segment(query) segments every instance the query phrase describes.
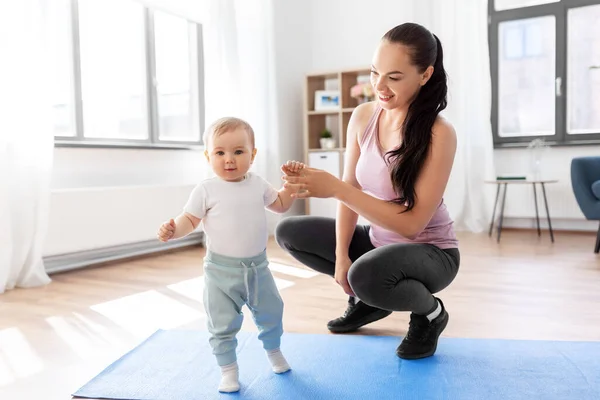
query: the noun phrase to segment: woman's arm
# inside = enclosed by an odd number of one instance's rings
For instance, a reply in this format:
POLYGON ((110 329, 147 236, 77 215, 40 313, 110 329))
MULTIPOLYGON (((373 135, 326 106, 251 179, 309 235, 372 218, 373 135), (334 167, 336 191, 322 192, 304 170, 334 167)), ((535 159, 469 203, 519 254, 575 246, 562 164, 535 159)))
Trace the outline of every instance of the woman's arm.
MULTIPOLYGON (((372 105, 368 104, 363 104, 354 109, 348 124, 346 140, 346 148, 344 158, 343 182, 359 190, 361 189, 356 177, 356 167, 360 154, 360 149, 358 143, 360 135, 364 132, 365 124, 365 117, 368 121, 369 116, 373 111, 372 105)), ((358 218, 358 214, 342 202, 339 202, 337 209, 336 226, 336 258, 343 258, 349 256, 349 248, 358 218)))
POLYGON ((435 212, 441 201, 450 175, 456 150, 456 134, 452 126, 444 120, 438 119, 434 125, 430 151, 415 185, 415 204, 412 210, 402 213, 407 207, 375 198, 346 183, 340 182, 336 187, 335 197, 357 213, 374 223, 384 228, 398 233, 407 238, 414 238, 425 228, 435 212))

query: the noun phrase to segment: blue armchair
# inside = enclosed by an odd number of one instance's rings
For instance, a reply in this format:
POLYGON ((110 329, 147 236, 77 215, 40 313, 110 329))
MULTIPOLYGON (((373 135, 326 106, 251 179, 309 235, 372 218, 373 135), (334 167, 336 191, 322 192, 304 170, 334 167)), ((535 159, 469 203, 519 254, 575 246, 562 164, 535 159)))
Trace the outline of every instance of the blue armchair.
MULTIPOLYGON (((575 197, 584 216, 589 220, 600 220, 600 156, 594 157, 586 157, 574 158, 571 163, 571 181, 575 197)), ((599 253, 600 249, 600 227, 599 225, 594 253, 599 253)))

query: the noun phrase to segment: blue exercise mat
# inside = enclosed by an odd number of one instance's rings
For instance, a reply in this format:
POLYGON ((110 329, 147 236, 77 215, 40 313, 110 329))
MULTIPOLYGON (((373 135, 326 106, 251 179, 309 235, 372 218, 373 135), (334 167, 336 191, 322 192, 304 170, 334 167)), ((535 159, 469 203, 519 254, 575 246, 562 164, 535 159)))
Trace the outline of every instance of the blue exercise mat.
POLYGON ((217 389, 220 373, 208 344, 208 333, 203 331, 171 330, 158 331, 137 347, 112 364, 75 393, 75 397, 136 400, 195 400, 236 398, 247 399, 300 399, 305 400, 328 399, 486 399, 600 399, 600 342, 562 342, 441 338, 436 355, 425 359, 409 361, 400 359, 394 354, 400 338, 356 335, 337 335, 283 334, 282 350, 293 370, 279 376, 273 373, 256 333, 240 332, 238 350, 241 391, 234 394, 220 394, 217 389))

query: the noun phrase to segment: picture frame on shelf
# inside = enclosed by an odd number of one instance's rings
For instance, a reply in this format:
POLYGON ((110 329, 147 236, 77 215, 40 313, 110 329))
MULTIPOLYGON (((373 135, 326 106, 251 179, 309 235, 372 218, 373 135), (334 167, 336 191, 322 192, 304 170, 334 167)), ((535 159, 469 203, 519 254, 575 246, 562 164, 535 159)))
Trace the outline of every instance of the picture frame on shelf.
POLYGON ((315 111, 330 110, 336 110, 341 108, 340 91, 336 90, 316 90, 314 102, 315 106, 315 111))

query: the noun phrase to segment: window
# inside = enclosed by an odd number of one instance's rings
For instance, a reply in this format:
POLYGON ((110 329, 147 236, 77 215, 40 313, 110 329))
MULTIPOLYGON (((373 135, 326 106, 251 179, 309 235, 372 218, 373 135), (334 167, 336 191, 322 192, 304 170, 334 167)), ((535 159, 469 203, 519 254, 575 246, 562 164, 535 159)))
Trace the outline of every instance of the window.
POLYGON ((49 39, 47 42, 49 46, 48 53, 54 55, 49 64, 50 74, 52 78, 50 85, 53 104, 53 123, 55 136, 70 137, 76 136, 75 116, 74 95, 74 73, 72 60, 73 56, 70 40, 72 36, 71 26, 69 22, 70 14, 70 0, 56 0, 50 4, 47 15, 49 26, 51 26, 49 39))
POLYGON ((591 6, 569 9, 567 22, 568 26, 567 45, 567 133, 573 135, 580 135, 591 134, 600 132, 600 4, 591 6))
POLYGON ((198 77, 195 53, 197 43, 194 25, 175 17, 165 14, 156 12, 154 21, 156 66, 156 88, 158 96, 158 132, 160 140, 178 140, 197 141, 201 138, 198 114, 199 105, 198 92, 198 77))
POLYGON ((176 147, 201 144, 204 112, 201 26, 164 12, 150 10, 137 2, 129 0, 55 0, 48 15, 52 34, 49 41, 54 56, 50 63, 54 76, 53 88, 54 108, 54 132, 56 145, 97 146, 176 147))
POLYGON ((600 144, 600 0, 489 0, 489 33, 492 80, 492 123, 495 147, 525 145, 535 138, 544 138, 550 145, 600 144))

